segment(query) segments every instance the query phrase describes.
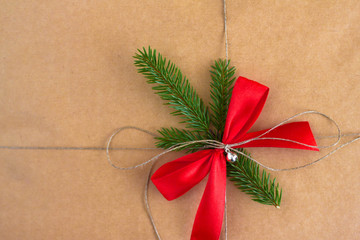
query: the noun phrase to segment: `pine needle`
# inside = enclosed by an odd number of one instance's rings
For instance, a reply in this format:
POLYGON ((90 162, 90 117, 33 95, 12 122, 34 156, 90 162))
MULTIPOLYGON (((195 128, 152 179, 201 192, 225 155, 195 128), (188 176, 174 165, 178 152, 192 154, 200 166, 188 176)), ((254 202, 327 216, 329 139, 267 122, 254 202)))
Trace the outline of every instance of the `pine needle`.
POLYGON ((230 67, 230 61, 223 60, 219 59, 212 67, 211 65, 212 70, 210 71, 212 80, 211 85, 211 96, 212 102, 210 103, 210 107, 212 111, 211 116, 211 122, 216 129, 217 129, 216 136, 219 141, 221 141, 225 125, 228 108, 232 93, 233 88, 233 84, 235 80, 234 73, 235 75, 235 67, 230 67))
POLYGON ((144 75, 148 80, 147 82, 151 84, 157 84, 153 88, 162 99, 166 101, 165 105, 168 105, 175 110, 172 114, 176 116, 180 116, 187 127, 199 132, 210 133, 210 119, 208 109, 191 85, 188 80, 176 66, 171 61, 167 61, 162 55, 149 47, 148 49, 139 50, 134 57, 135 59, 135 66, 138 67, 138 72, 144 75))
MULTIPOLYGON (((208 139, 203 135, 202 135, 198 132, 190 131, 185 129, 181 129, 170 127, 172 128, 160 128, 162 129, 158 130, 159 134, 162 136, 154 138, 157 140, 156 145, 157 147, 167 149, 181 143, 199 140, 203 140, 208 139)), ((205 147, 206 143, 194 143, 177 149, 177 151, 185 150, 186 148, 187 152, 193 152, 205 147)))
MULTIPOLYGON (((282 191, 280 188, 278 183, 276 183, 276 179, 271 180, 270 175, 264 169, 260 175, 260 166, 256 163, 248 158, 242 155, 238 154, 238 160, 234 163, 227 163, 227 175, 230 180, 242 191, 250 195, 254 201, 267 205, 272 205, 278 208, 280 207, 282 195, 282 191)), ((245 150, 241 150, 246 154, 248 154, 245 150)))

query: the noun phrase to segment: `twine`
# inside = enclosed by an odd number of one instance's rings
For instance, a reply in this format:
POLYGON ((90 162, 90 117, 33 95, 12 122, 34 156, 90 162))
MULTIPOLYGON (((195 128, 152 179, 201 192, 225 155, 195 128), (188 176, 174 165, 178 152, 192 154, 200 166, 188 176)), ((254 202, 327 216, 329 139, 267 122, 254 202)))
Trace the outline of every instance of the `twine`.
MULTIPOLYGON (((144 198, 147 213, 154 230, 158 239, 161 240, 160 235, 156 227, 151 211, 148 198, 148 190, 154 162, 160 157, 168 153, 182 148, 195 143, 205 143, 207 148, 222 149, 227 152, 232 151, 244 156, 249 159, 255 162, 264 168, 271 171, 293 171, 308 167, 323 160, 336 152, 342 148, 360 139, 360 133, 342 134, 341 130, 337 122, 328 115, 315 111, 305 111, 288 118, 256 137, 236 143, 230 144, 225 144, 219 141, 210 139, 206 140, 202 140, 190 141, 177 144, 171 147, 142 163, 129 167, 119 167, 112 162, 110 155, 110 146, 115 136, 125 130, 131 129, 143 132, 152 136, 156 137, 157 135, 139 127, 129 126, 122 127, 114 131, 114 132, 109 138, 107 143, 106 152, 107 159, 110 165, 119 170, 131 170, 152 163, 146 180, 144 198), (325 155, 307 164, 289 168, 273 168, 264 164, 248 155, 234 148, 253 141, 266 140, 273 140, 289 142, 315 149, 324 149, 337 146, 343 136, 356 136, 353 140, 347 142, 339 146, 325 155), (334 124, 337 130, 337 135, 331 136, 321 136, 320 139, 329 138, 336 138, 335 142, 329 145, 320 146, 310 145, 289 139, 262 137, 274 130, 292 120, 303 115, 309 115, 311 114, 319 115, 327 119, 334 124)), ((225 239, 227 239, 227 203, 226 192, 225 194, 224 225, 225 239)), ((134 148, 140 150, 153 149, 151 148, 134 148)), ((122 148, 126 150, 130 148, 122 148)), ((115 149, 121 149, 120 147, 115 149)))
MULTIPOLYGON (((360 139, 360 133, 356 133, 342 134, 338 124, 330 117, 322 113, 315 111, 306 111, 293 116, 285 120, 257 137, 236 143, 227 145, 215 140, 203 140, 186 142, 175 145, 146 161, 137 165, 129 167, 121 167, 117 166, 111 161, 110 150, 153 150, 159 148, 131 148, 127 147, 111 148, 110 145, 116 135, 125 130, 130 129, 140 131, 154 137, 158 136, 151 132, 141 128, 133 126, 126 126, 115 130, 108 140, 106 147, 71 147, 63 146, 0 146, 0 149, 19 150, 95 150, 106 151, 107 160, 112 167, 121 170, 131 170, 152 163, 146 180, 144 199, 147 213, 149 217, 157 238, 161 240, 160 234, 157 229, 150 209, 148 197, 148 189, 154 162, 161 156, 171 152, 195 143, 204 143, 208 144, 207 147, 212 148, 222 149, 235 152, 244 156, 250 159, 266 169, 273 171, 291 171, 301 169, 312 165, 319 162, 333 154, 342 148, 360 139), (244 153, 234 148, 236 147, 252 141, 265 140, 274 140, 285 141, 294 143, 312 148, 328 148, 338 145, 342 137, 347 137, 350 136, 354 136, 354 139, 339 146, 325 155, 307 164, 294 167, 281 169, 273 168, 264 164, 244 153), (337 138, 336 142, 330 145, 318 147, 287 139, 279 138, 269 138, 261 137, 296 117, 307 114, 318 114, 326 118, 335 124, 335 125, 339 134, 331 136, 323 136, 317 137, 317 139, 330 138, 337 138)), ((227 19, 226 0, 223 0, 223 12, 225 43, 225 52, 226 62, 228 62, 228 42, 227 19)), ((225 208, 224 212, 225 232, 225 239, 227 240, 227 198, 225 192, 225 208)))
MULTIPOLYGON (((108 140, 106 150, 107 159, 110 165, 117 169, 124 170, 131 170, 147 164, 170 152, 177 150, 196 143, 205 143, 207 148, 222 149, 227 152, 232 151, 242 155, 250 159, 266 169, 272 171, 290 171, 299 169, 310 166, 328 157, 340 149, 360 139, 360 133, 342 134, 339 126, 336 121, 329 116, 314 110, 299 113, 283 121, 256 137, 235 143, 229 144, 225 144, 219 141, 210 139, 189 141, 177 144, 167 149, 166 150, 142 163, 129 167, 120 167, 115 165, 112 161, 110 155, 110 145, 116 135, 125 130, 130 129, 141 131, 150 135, 156 137, 157 135, 141 128, 133 126, 126 126, 115 130, 108 140), (343 136, 356 136, 356 138, 339 146, 335 149, 327 154, 307 164, 290 168, 273 168, 264 164, 248 155, 234 148, 253 141, 270 140, 274 140, 294 143, 303 146, 315 149, 324 149, 337 146, 343 136), (335 136, 323 136, 319 138, 338 138, 335 142, 329 145, 319 146, 306 144, 304 143, 289 139, 269 137, 262 137, 264 136, 277 128, 298 117, 304 115, 308 115, 310 114, 320 115, 331 121, 336 127, 338 134, 335 136)), ((153 149, 155 148, 130 148, 138 150, 153 149)), ((125 150, 129 148, 116 148, 125 150)))

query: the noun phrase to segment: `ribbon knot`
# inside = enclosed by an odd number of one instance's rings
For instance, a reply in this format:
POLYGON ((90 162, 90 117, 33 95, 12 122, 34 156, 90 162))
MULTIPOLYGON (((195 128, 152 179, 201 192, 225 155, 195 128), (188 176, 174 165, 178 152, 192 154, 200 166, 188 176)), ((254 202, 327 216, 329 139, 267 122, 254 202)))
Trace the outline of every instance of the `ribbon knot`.
POLYGON ((205 176, 209 175, 203 195, 196 214, 191 236, 191 240, 218 240, 221 232, 225 206, 226 182, 226 159, 224 153, 231 153, 230 150, 241 153, 234 148, 255 147, 271 147, 292 148, 310 150, 318 150, 308 122, 295 122, 284 124, 275 128, 249 133, 248 131, 256 121, 262 110, 269 92, 269 88, 254 81, 239 76, 235 84, 229 106, 222 142, 214 141, 206 141, 214 148, 199 151, 182 157, 167 163, 162 166, 152 175, 151 179, 157 188, 167 200, 172 200, 177 198, 184 194, 194 186, 200 182, 205 176))

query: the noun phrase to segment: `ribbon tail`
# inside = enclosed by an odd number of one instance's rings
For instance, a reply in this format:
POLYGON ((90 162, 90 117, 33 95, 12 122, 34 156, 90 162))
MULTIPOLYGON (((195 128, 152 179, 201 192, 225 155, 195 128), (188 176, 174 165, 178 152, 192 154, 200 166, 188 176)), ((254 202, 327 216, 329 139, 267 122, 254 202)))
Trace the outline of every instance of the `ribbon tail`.
POLYGON ((226 160, 223 151, 217 150, 212 155, 212 162, 209 176, 208 181, 197 212, 192 231, 191 240, 219 240, 220 235, 222 226, 225 206, 226 182, 226 160))

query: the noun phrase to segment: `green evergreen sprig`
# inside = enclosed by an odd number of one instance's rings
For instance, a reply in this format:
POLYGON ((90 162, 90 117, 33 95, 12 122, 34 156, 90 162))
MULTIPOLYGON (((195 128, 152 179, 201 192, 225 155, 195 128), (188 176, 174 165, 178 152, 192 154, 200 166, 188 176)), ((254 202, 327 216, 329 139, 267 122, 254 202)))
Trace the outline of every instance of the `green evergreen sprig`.
MULTIPOLYGON (((181 143, 200 140, 204 140, 208 139, 204 134, 202 135, 198 132, 194 131, 190 131, 185 129, 180 129, 171 127, 169 128, 161 128, 161 129, 157 131, 159 132, 161 136, 154 138, 158 141, 155 144, 157 147, 167 149, 181 143)), ((202 148, 207 144, 205 143, 194 143, 189 145, 178 148, 177 151, 186 150, 189 152, 193 152, 198 150, 202 148)))
POLYGON ((142 51, 138 49, 138 53, 134 56, 135 60, 135 66, 138 67, 138 72, 143 74, 148 80, 147 82, 151 84, 157 84, 153 88, 162 99, 166 101, 165 105, 168 105, 174 109, 173 115, 179 116, 183 119, 182 123, 186 123, 186 127, 191 128, 195 131, 209 133, 210 131, 210 118, 208 109, 191 85, 188 80, 176 66, 171 61, 167 61, 160 53, 158 54, 149 47, 147 52, 144 47, 142 51))
POLYGON ((233 84, 235 80, 234 73, 235 75, 235 67, 230 67, 230 61, 223 60, 219 59, 212 67, 211 65, 212 70, 210 71, 212 80, 210 84, 211 89, 210 94, 212 101, 210 103, 210 107, 212 111, 211 116, 211 122, 216 129, 217 140, 221 141, 225 125, 228 108, 232 93, 233 88, 233 84))
MULTIPOLYGON (((244 192, 252 196, 252 200, 267 205, 272 205, 276 207, 280 207, 282 195, 282 189, 280 189, 279 184, 275 182, 276 178, 275 177, 272 181, 269 173, 268 175, 264 169, 260 175, 260 166, 256 163, 245 156, 238 154, 238 160, 234 163, 227 162, 227 175, 230 180, 234 182, 237 187, 244 192)), ((245 150, 241 150, 246 154, 249 155, 245 150)))
MULTIPOLYGON (((215 61, 210 72, 212 80, 211 85, 211 96, 212 102, 210 103, 211 115, 204 103, 191 86, 188 80, 174 64, 162 57, 162 55, 149 47, 147 51, 144 47, 135 54, 135 66, 138 67, 138 72, 142 74, 148 79, 148 83, 156 85, 153 88, 160 97, 166 101, 165 105, 168 105, 174 109, 173 115, 180 116, 187 129, 169 128, 162 128, 158 131, 160 136, 156 138, 156 147, 167 149, 177 144, 192 141, 209 139, 214 140, 221 141, 223 133, 230 100, 233 88, 235 68, 230 66, 230 62, 223 60, 215 61)), ((245 156, 238 154, 238 160, 233 163, 227 163, 227 175, 232 182, 242 191, 250 195, 254 201, 264 204, 279 207, 281 202, 282 191, 274 178, 272 181, 270 175, 264 169, 260 175, 260 165, 245 156)), ((193 152, 207 147, 201 143, 195 143, 183 147, 177 150, 185 150, 193 152)), ((245 150, 240 150, 246 154, 245 150)))

